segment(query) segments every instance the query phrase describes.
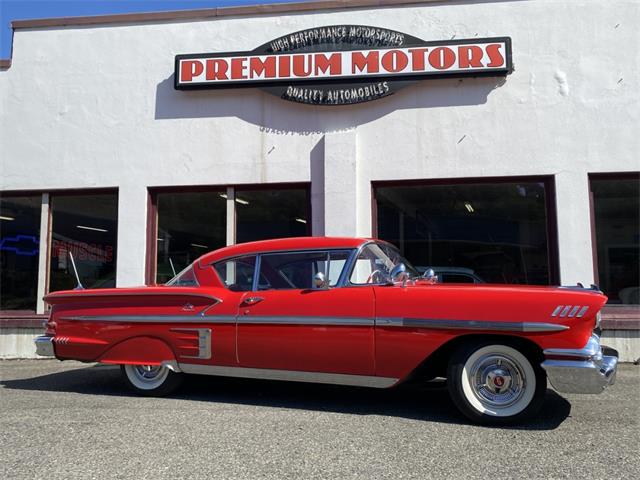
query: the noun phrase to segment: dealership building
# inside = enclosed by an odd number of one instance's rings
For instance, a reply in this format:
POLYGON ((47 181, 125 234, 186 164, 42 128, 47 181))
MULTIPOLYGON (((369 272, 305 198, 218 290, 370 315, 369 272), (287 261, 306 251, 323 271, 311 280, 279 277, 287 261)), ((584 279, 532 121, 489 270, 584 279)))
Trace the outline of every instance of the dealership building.
POLYGON ((603 312, 603 335, 626 362, 640 358, 640 75, 637 48, 640 43, 640 4, 628 1, 476 1, 321 0, 307 2, 154 13, 13 21, 13 57, 0 63, 0 357, 34 356, 33 340, 46 316, 45 293, 75 287, 71 253, 85 288, 163 283, 203 253, 226 245, 260 239, 309 235, 377 237, 393 242, 415 267, 435 267, 442 281, 551 285, 597 284, 610 298, 603 312))

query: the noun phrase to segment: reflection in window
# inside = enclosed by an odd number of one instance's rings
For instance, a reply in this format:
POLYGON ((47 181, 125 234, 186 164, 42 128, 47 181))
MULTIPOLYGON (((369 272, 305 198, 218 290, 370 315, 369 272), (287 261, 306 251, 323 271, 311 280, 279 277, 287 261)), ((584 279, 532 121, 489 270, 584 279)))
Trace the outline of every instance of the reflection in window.
POLYGON ((308 190, 303 188, 299 189, 289 189, 281 188, 277 190, 236 190, 236 239, 237 243, 274 238, 305 236, 310 234, 309 226, 311 221, 308 209, 308 190))
POLYGON ((158 220, 157 245, 157 264, 156 283, 165 283, 203 254, 226 245, 226 195, 221 191, 215 192, 157 193, 156 200, 158 220))
POLYGON ((329 286, 335 286, 350 254, 350 250, 334 250, 336 251, 304 252, 294 252, 267 254, 261 256, 260 272, 261 278, 266 280, 266 285, 262 285, 262 279, 258 289, 315 289, 314 276, 321 271, 329 282, 329 286))
POLYGON ((545 185, 537 182, 505 183, 487 184, 439 185, 380 187, 376 189, 378 236, 398 246, 403 254, 421 271, 426 267, 463 267, 469 269, 482 280, 492 283, 550 284, 550 271, 547 223, 548 219, 545 185))
POLYGON ((609 298, 608 303, 619 304, 640 304, 640 178, 634 179, 591 179, 591 188, 593 195, 598 274, 598 282, 600 287, 609 298))
POLYGON ((28 310, 35 311, 36 306, 41 206, 41 194, 32 196, 6 197, 0 196, 0 310, 28 310))
POLYGON ((50 264, 50 291, 62 290, 75 288, 76 282, 69 254, 73 255, 81 282, 85 288, 106 288, 115 287, 116 271, 117 221, 117 194, 93 194, 91 195, 55 195, 51 197, 52 237, 50 264))
POLYGON ((218 275, 221 280, 229 290, 242 292, 243 291, 251 291, 253 287, 253 281, 255 273, 256 256, 246 256, 225 261, 215 264, 215 269, 218 275))

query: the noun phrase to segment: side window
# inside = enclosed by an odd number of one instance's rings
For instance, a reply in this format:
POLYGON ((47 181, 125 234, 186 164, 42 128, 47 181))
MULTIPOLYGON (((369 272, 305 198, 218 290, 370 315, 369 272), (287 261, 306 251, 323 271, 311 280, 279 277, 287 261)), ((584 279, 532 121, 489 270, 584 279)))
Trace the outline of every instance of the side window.
POLYGON ((172 279, 165 285, 169 286, 188 287, 195 286, 199 286, 195 273, 191 264, 172 279))
POLYGON ((382 276, 388 274, 394 265, 381 249, 379 245, 367 245, 360 253, 357 259, 350 278, 351 284, 376 284, 380 282, 382 276))
POLYGON ((256 256, 247 256, 223 261, 215 264, 214 267, 220 279, 230 291, 251 291, 253 286, 253 281, 255 273, 256 256))
POLYGON ((321 271, 329 282, 329 286, 336 286, 350 253, 348 250, 337 250, 335 251, 311 252, 293 252, 262 255, 260 271, 261 276, 260 289, 314 289, 314 276, 321 271), (263 277, 267 285, 263 287, 263 277))

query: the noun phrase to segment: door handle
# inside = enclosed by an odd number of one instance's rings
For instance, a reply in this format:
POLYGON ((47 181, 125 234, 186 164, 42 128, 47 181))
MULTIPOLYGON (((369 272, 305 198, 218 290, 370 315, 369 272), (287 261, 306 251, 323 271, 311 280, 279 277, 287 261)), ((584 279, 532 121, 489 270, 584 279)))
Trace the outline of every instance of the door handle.
POLYGON ((255 296, 251 296, 253 297, 248 297, 243 300, 243 304, 248 305, 254 305, 265 299, 263 297, 255 296))

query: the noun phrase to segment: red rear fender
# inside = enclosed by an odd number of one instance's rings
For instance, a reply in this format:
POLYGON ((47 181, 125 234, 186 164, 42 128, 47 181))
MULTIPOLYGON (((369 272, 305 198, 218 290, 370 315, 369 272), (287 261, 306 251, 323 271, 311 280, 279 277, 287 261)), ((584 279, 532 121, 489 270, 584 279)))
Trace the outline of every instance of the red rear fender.
POLYGON ((150 365, 159 365, 164 362, 171 361, 175 361, 175 355, 169 346, 163 341, 156 338, 148 337, 136 337, 124 341, 114 346, 108 350, 100 357, 96 360, 102 363, 113 364, 150 365))

